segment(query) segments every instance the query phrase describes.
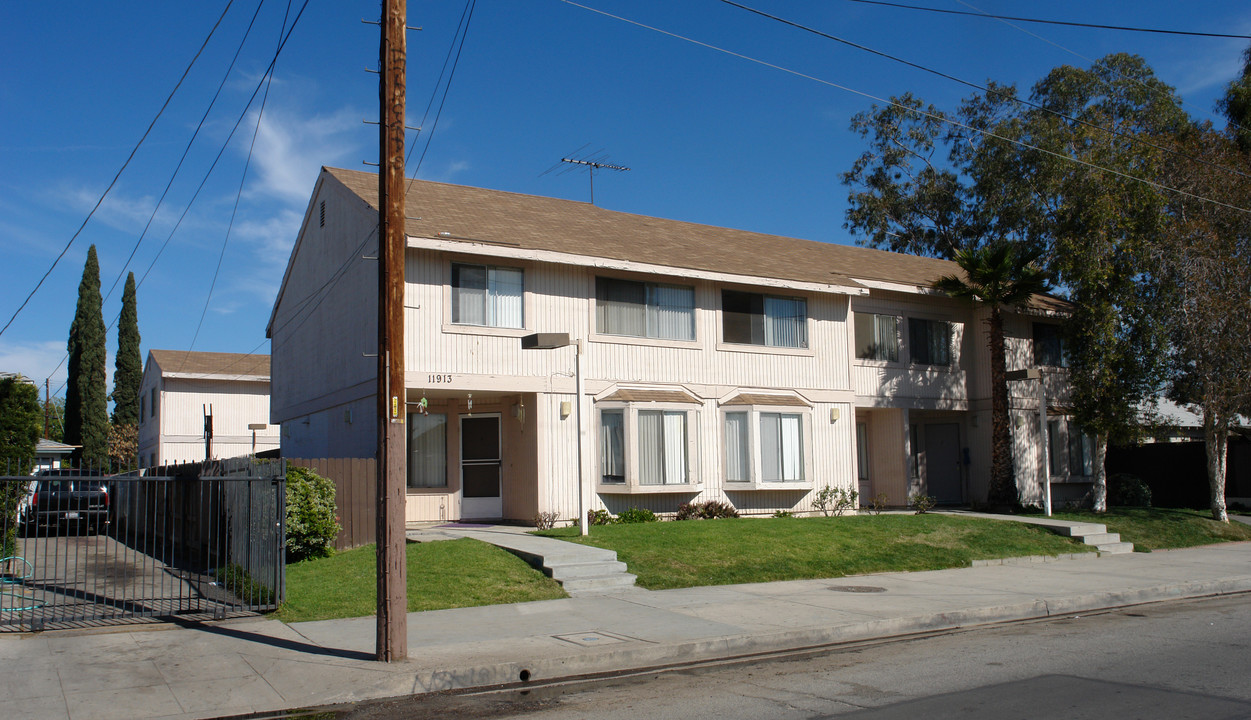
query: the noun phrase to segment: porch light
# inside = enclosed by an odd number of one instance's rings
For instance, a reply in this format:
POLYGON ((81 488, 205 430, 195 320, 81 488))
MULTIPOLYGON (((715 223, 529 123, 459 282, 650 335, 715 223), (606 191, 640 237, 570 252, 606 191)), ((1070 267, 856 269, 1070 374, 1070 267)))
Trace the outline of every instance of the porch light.
MULTIPOLYGON (((583 440, 584 433, 582 408, 582 401, 584 392, 581 366, 582 340, 571 340, 569 333, 535 333, 521 337, 521 346, 523 350, 551 350, 572 345, 575 349, 575 405, 577 432, 577 472, 579 523, 580 535, 589 535, 585 490, 583 440)), ((561 402, 563 418, 565 404, 561 402)))

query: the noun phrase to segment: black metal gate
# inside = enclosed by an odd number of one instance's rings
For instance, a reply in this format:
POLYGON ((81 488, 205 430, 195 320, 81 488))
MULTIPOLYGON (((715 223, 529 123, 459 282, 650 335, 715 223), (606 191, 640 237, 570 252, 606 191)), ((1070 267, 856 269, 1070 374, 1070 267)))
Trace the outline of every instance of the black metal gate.
POLYGON ((242 459, 167 467, 117 475, 62 469, 46 470, 31 476, 0 476, 0 610, 0 633, 119 624, 144 619, 209 619, 276 609, 285 596, 285 462, 242 459))

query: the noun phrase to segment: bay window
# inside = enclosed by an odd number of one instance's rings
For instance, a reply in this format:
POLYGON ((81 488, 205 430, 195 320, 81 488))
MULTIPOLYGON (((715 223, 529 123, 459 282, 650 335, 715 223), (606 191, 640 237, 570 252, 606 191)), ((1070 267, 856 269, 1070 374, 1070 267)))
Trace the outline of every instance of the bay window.
POLYGON ((599 455, 601 492, 613 492, 605 488, 615 487, 617 492, 663 492, 675 486, 688 487, 697 481, 693 473, 695 451, 693 409, 628 403, 621 407, 604 407, 599 410, 599 455))
POLYGON ((810 458, 808 453, 809 413, 769 407, 742 407, 732 406, 723 413, 724 470, 727 489, 764 489, 782 484, 810 484, 810 458), (745 487, 733 488, 735 483, 743 483, 745 487))

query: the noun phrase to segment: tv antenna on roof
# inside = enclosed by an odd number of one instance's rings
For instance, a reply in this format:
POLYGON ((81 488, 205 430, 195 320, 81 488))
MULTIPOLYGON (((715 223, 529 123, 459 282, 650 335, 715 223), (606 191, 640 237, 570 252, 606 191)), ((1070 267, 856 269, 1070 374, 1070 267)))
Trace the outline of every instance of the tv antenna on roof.
MULTIPOLYGON (((592 153, 590 157, 584 158, 569 157, 563 158, 556 164, 540 175, 540 177, 556 169, 562 163, 566 163, 572 166, 583 166, 587 168, 590 182, 590 188, 591 204, 594 205, 594 172, 598 169, 608 169, 618 171, 629 171, 630 168, 605 162, 608 158, 601 149, 592 153)), ((562 173, 578 169, 571 167, 566 169, 562 173)), ((586 145, 576 151, 574 155, 584 149, 586 145)))

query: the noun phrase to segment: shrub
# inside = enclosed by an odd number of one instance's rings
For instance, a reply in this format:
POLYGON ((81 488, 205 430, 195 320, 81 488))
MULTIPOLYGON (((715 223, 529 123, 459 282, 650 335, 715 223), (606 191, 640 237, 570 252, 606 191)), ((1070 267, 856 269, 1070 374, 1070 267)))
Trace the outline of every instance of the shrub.
POLYGON ((273 603, 273 594, 271 589, 251 576, 242 566, 233 563, 225 567, 217 569, 215 573, 218 579, 218 584, 246 604, 267 605, 273 603))
POLYGON ((558 513, 551 511, 541 511, 534 516, 533 523, 537 530, 549 530, 554 528, 558 518, 558 513))
POLYGON ((814 495, 813 506, 825 516, 835 515, 840 516, 846 511, 855 507, 858 496, 858 491, 824 486, 814 495))
POLYGON ((334 541, 340 529, 336 512, 334 482, 317 474, 310 469, 296 466, 288 466, 286 490, 286 561, 290 563, 312 558, 328 557, 334 553, 334 541))
POLYGON ((924 514, 935 506, 936 500, 934 497, 918 493, 909 497, 909 506, 914 510, 915 514, 924 514))
POLYGON ((608 525, 613 524, 618 521, 605 509, 588 510, 587 514, 588 524, 593 526, 598 525, 608 525))
POLYGON ((887 493, 878 493, 870 500, 870 511, 875 515, 880 515, 889 505, 889 499, 887 493))
POLYGON ((680 505, 674 520, 738 518, 739 514, 731 505, 719 501, 712 500, 701 503, 684 503, 680 505))
POLYGON ((649 509, 632 507, 618 514, 617 522, 625 524, 644 523, 657 521, 657 517, 654 512, 649 509))
POLYGON ((1124 473, 1119 473, 1111 476, 1107 479, 1108 495, 1108 505, 1117 506, 1151 507, 1152 495, 1150 488, 1141 478, 1132 474, 1124 473))
POLYGON ((795 517, 792 511, 785 510, 776 510, 773 515, 774 518, 791 518, 795 517))

